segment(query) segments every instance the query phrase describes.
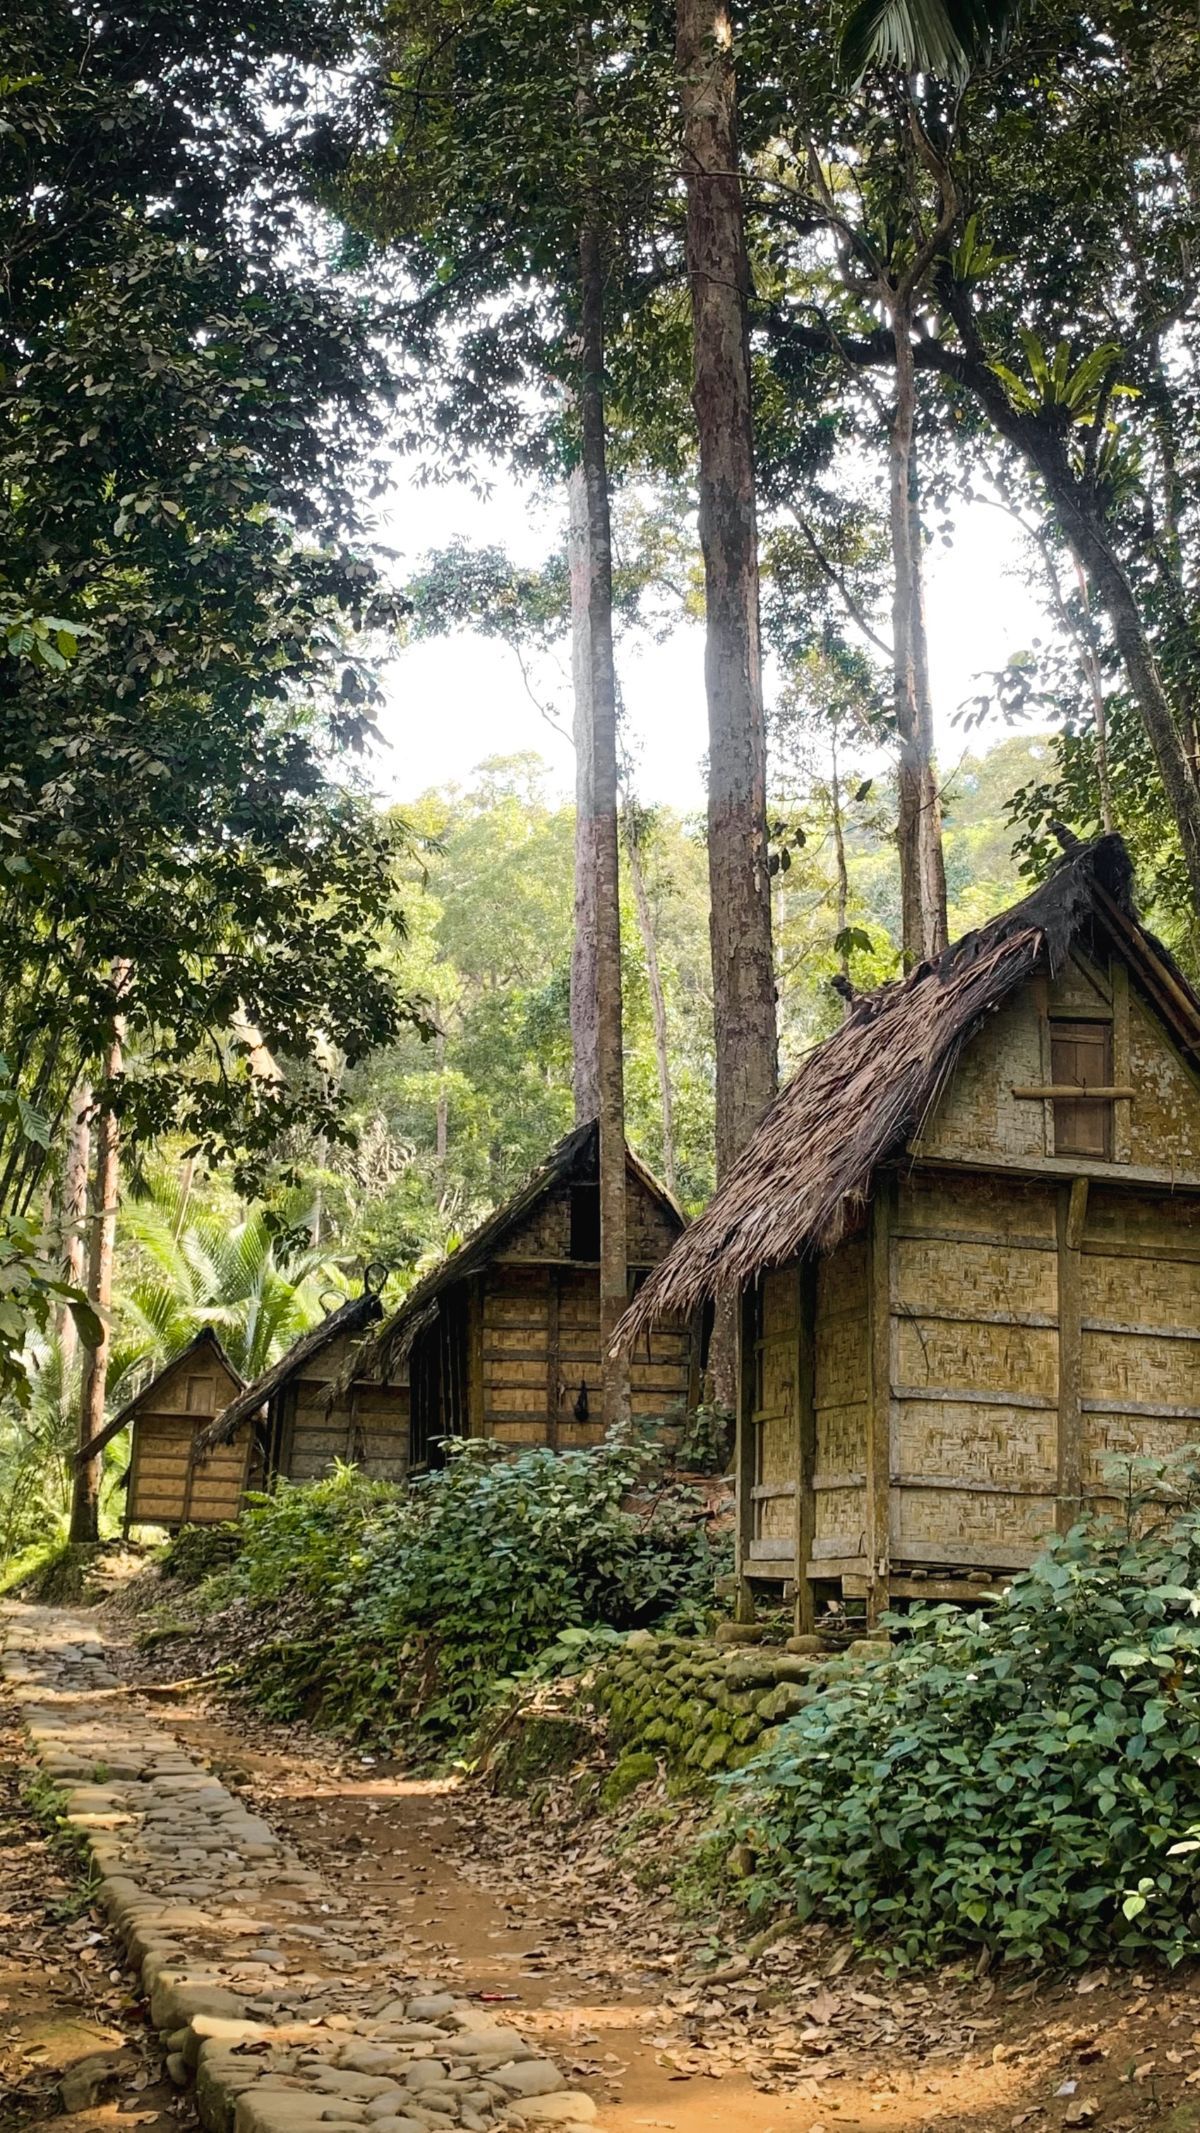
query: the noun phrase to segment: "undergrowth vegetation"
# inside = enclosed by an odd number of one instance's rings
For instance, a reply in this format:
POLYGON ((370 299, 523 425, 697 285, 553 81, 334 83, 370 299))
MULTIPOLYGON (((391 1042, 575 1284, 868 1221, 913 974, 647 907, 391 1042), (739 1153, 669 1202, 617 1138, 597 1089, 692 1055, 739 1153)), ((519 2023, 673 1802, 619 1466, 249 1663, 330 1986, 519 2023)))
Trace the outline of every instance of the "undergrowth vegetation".
POLYGON ((1190 1506, 1169 1513, 1147 1534, 1092 1519, 1052 1544, 988 1614, 935 1609, 908 1626, 911 1633, 863 1670, 833 1674, 757 1760, 733 1781, 732 1829, 757 1855, 749 1901, 758 1908, 785 1902, 795 1913, 849 1927, 859 1947, 908 1963, 986 1949, 1001 1957, 1079 1966, 1099 1957, 1177 1962, 1200 1951, 1200 1510, 1190 1506))
POLYGON ((385 1740, 410 1724, 442 1742, 463 1738, 497 1687, 570 1632, 701 1621, 724 1562, 693 1494, 664 1484, 653 1453, 614 1439, 596 1448, 558 1453, 537 1447, 510 1457, 481 1440, 454 1445, 445 1468, 399 1489, 341 1469, 316 1484, 280 1487, 244 1512, 237 1557, 202 1586, 199 1601, 236 1657, 237 1677, 274 1716, 310 1715, 385 1740))

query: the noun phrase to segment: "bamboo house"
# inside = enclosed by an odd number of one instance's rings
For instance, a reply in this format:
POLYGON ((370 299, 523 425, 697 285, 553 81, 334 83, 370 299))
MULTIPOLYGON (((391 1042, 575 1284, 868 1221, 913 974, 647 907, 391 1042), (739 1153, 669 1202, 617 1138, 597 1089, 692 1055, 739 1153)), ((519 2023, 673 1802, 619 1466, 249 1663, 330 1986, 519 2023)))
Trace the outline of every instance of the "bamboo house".
POLYGON ((236 1516, 246 1488, 261 1480, 249 1429, 240 1432, 205 1454, 197 1453, 198 1437, 217 1415, 243 1388, 243 1381, 214 1332, 206 1328, 177 1356, 156 1373, 77 1456, 77 1461, 95 1456, 126 1427, 131 1427, 130 1463, 125 1476, 125 1530, 142 1523, 174 1528, 181 1525, 217 1523, 236 1516))
MULTIPOLYGON (((510 1446, 572 1447, 592 1444, 603 1437, 600 1348, 598 1131, 593 1121, 570 1132, 520 1190, 424 1279, 361 1352, 354 1367, 391 1390, 405 1407, 410 1466, 418 1471, 438 1462, 446 1438, 482 1435, 510 1446)), ((643 1333, 630 1360, 631 1406, 635 1419, 665 1416, 694 1394, 699 1358, 688 1315, 670 1314, 643 1333)), ((684 1217, 667 1191, 628 1148, 626 1152, 627 1261, 632 1294, 684 1231, 684 1217)))
POLYGON ((662 1314, 675 1319, 733 1286, 741 1296, 738 1437, 738 1566, 743 1597, 792 1589, 801 1630, 832 1601, 864 1605, 871 1620, 896 1599, 973 1596, 1033 1557, 1042 1539, 1115 1494, 1110 1461, 1172 1453, 1200 1436, 1200 1003, 1167 951, 1136 919, 1129 859, 1118 836, 1073 848, 1032 895, 903 979, 853 1001, 841 1028, 814 1050, 773 1105, 706 1210, 643 1288, 623 1324, 623 1338, 638 1341, 662 1314))
POLYGON ((329 1471, 338 1460, 356 1465, 374 1479, 401 1480, 407 1468, 407 1402, 398 1392, 356 1367, 363 1337, 383 1313, 377 1289, 369 1271, 361 1294, 346 1301, 295 1342, 283 1357, 250 1384, 240 1389, 197 1438, 197 1456, 210 1457, 247 1434, 252 1439, 261 1475, 267 1484, 281 1476, 296 1482, 312 1480, 329 1471))

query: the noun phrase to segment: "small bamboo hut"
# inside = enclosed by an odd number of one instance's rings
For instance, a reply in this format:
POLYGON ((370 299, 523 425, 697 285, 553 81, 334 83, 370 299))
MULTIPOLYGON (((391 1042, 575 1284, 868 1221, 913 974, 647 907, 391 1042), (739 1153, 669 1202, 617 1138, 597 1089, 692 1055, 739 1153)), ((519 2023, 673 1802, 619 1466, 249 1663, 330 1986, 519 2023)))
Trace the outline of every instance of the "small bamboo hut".
MULTIPOLYGON (((410 1464, 417 1471, 438 1462, 444 1439, 482 1435, 510 1446, 584 1447, 603 1437, 600 1352, 598 1131, 594 1121, 572 1130, 516 1194, 424 1279, 370 1342, 353 1365, 403 1399, 411 1423, 410 1464)), ((634 1418, 662 1417, 694 1395, 700 1355, 689 1319, 673 1315, 643 1334, 630 1360, 631 1406, 634 1418)), ((632 1294, 685 1229, 677 1204, 634 1154, 627 1149, 627 1256, 632 1294)))
POLYGON ((374 1479, 397 1480, 407 1471, 408 1404, 392 1388, 375 1382, 356 1366, 363 1335, 382 1314, 377 1288, 367 1279, 362 1294, 347 1301, 297 1340, 284 1356, 226 1404, 197 1440, 197 1456, 210 1456, 248 1431, 253 1435, 267 1483, 279 1476, 298 1482, 316 1479, 340 1460, 354 1464, 374 1479))
POLYGON ((255 1448, 248 1428, 202 1456, 197 1453, 197 1436, 243 1387, 244 1382, 213 1331, 206 1328, 175 1358, 165 1366, 106 1425, 78 1457, 93 1457, 126 1427, 132 1425, 131 1461, 126 1476, 125 1528, 146 1523, 174 1529, 182 1525, 218 1523, 236 1516, 246 1487, 254 1483, 255 1448))
POLYGON ((1043 1537, 1114 1496, 1111 1460, 1170 1453, 1197 1438, 1200 1405, 1200 1003, 1166 949, 1137 922, 1126 848, 1112 835, 1073 849, 1028 898, 900 981, 853 1001, 841 1028, 812 1052, 772 1107, 704 1213, 641 1291, 621 1329, 626 1340, 732 1286, 741 1293, 738 1443, 738 1569, 747 1610, 757 1590, 793 1589, 800 1630, 831 1602, 864 1604, 871 1620, 896 1599, 972 1597, 1031 1559, 1043 1537))

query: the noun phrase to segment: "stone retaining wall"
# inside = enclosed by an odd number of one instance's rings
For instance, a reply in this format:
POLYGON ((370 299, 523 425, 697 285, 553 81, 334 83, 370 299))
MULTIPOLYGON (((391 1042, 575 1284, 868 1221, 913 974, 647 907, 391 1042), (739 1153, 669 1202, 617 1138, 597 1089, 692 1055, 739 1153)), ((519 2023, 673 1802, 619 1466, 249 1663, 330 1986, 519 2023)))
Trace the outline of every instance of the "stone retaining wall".
POLYGON ((620 1651, 597 1667, 591 1694, 607 1720, 610 1740, 621 1758, 607 1791, 614 1804, 623 1791, 623 1774, 633 1786, 642 1759, 661 1761, 678 1784, 697 1784, 750 1762, 775 1727, 792 1715, 815 1693, 814 1670, 824 1679, 831 1663, 853 1663, 857 1657, 878 1654, 879 1646, 861 1641, 841 1657, 821 1647, 816 1638, 792 1640, 792 1648, 670 1637, 639 1630, 628 1637, 620 1651))
POLYGON ((193 2080, 199 2116, 210 2133, 502 2133, 549 2126, 580 2133, 597 2115, 591 2095, 568 2088, 557 2066, 509 2024, 419 1977, 393 1943, 373 1949, 361 1923, 343 1919, 346 1903, 177 1742, 116 1679, 88 1622, 53 1609, 4 1609, 3 1671, 42 1770, 62 1792, 64 1823, 84 1840, 98 1875, 97 1902, 119 1932, 168 2050, 167 2069, 181 2087, 193 2080))

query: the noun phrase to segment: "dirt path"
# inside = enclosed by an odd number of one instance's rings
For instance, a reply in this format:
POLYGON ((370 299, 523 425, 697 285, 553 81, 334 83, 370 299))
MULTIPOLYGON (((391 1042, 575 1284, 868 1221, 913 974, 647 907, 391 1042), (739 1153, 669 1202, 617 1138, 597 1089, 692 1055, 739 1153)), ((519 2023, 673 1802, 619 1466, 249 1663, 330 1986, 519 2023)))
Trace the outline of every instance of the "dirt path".
MULTIPOLYGON (((712 2133, 1014 2133, 1093 2125, 1108 2133, 1200 2133, 1200 2010, 1195 1979, 1110 1978, 1102 1971, 1065 1983, 1002 1982, 958 1973, 899 1985, 841 1967, 831 1943, 780 1943, 741 1978, 721 1985, 698 1981, 691 1960, 706 1936, 704 1920, 684 1932, 664 1899, 644 1890, 647 1838, 634 1865, 613 1861, 610 1830, 532 1822, 522 1805, 481 1798, 475 1787, 413 1778, 398 1766, 344 1753, 305 1727, 274 1727, 191 1694, 158 1697, 160 1719, 256 1809, 377 1929, 381 1921, 427 1970, 488 2003, 519 2002, 523 2023, 599 2101, 601 2125, 613 2133, 712 2133)), ((144 1669, 127 1650, 113 1662, 144 1669)))

